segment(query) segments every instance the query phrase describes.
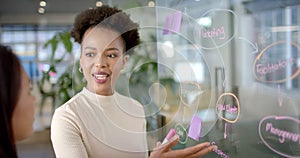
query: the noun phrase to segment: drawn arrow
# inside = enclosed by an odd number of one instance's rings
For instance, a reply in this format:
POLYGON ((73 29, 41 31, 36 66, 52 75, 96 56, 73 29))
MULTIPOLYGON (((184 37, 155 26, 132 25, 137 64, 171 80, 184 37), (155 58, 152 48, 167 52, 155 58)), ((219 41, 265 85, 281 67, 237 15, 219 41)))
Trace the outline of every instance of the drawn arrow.
POLYGON ((283 99, 282 98, 280 95, 281 91, 280 89, 280 85, 278 85, 278 96, 279 94, 278 98, 278 102, 280 107, 282 106, 283 99))
POLYGON ((228 138, 227 137, 226 131, 227 125, 227 123, 225 123, 224 135, 224 139, 228 138))
POLYGON ((254 49, 254 51, 250 54, 256 54, 258 52, 258 48, 257 43, 253 44, 254 43, 249 40, 243 37, 238 37, 239 40, 243 40, 250 44, 254 49))

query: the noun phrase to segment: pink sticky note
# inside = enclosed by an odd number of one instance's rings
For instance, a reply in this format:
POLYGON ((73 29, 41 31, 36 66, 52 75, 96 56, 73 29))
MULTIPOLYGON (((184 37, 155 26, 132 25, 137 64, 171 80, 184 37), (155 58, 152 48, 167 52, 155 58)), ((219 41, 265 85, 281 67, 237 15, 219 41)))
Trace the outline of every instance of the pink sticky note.
POLYGON ((202 122, 200 118, 195 115, 192 118, 191 122, 190 123, 190 127, 188 132, 188 136, 193 139, 197 141, 199 140, 201 129, 201 124, 202 122))
POLYGON ((165 35, 169 33, 172 28, 171 29, 172 25, 172 16, 168 16, 167 15, 166 20, 163 31, 163 35, 165 35))
POLYGON ((181 24, 182 16, 182 12, 180 11, 178 11, 174 13, 172 27, 171 31, 176 32, 174 33, 179 32, 181 24))
POLYGON ((175 33, 179 32, 181 24, 182 18, 182 12, 180 11, 175 12, 174 14, 170 15, 167 16, 166 19, 163 31, 163 35, 169 34, 171 32, 175 33))

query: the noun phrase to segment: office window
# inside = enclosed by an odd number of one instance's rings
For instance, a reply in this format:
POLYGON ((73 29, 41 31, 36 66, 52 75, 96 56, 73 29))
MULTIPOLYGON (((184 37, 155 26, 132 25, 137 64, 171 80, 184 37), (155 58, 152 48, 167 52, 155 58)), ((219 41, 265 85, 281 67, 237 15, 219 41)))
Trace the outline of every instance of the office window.
POLYGON ((267 82, 272 83, 277 83, 282 85, 288 89, 295 89, 299 88, 300 81, 298 77, 293 78, 293 75, 298 72, 297 67, 300 65, 299 58, 300 45, 298 43, 300 42, 299 38, 299 29, 300 22, 299 18, 300 14, 300 10, 298 6, 293 7, 288 7, 281 9, 275 9, 268 11, 264 12, 260 12, 253 14, 256 20, 257 34, 258 47, 261 48, 261 57, 257 56, 256 58, 262 62, 255 66, 257 71, 256 79, 267 82), (266 66, 259 69, 259 65, 265 65, 266 66))
MULTIPOLYGON (((45 44, 47 40, 51 39, 55 33, 64 31, 69 30, 70 26, 48 26, 26 25, 2 25, 0 31, 1 29, 0 39, 1 43, 5 45, 9 45, 20 58, 23 66, 25 70, 32 80, 40 76, 39 75, 40 71, 44 71, 47 64, 48 66, 51 53, 51 47, 44 48, 44 44, 45 44)), ((57 58, 61 57, 64 52, 62 46, 59 46, 56 55, 57 58)), ((68 60, 67 56, 65 60, 68 60)))

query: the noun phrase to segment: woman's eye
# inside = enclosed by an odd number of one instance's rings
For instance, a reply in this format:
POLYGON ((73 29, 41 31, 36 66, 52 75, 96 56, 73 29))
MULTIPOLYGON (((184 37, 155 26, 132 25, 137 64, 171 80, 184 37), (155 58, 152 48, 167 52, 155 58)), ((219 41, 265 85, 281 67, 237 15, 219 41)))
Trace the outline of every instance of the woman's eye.
POLYGON ((116 58, 118 56, 114 54, 108 54, 107 57, 112 58, 116 58))
POLYGON ((86 53, 85 56, 88 57, 94 57, 95 55, 95 53, 86 53))

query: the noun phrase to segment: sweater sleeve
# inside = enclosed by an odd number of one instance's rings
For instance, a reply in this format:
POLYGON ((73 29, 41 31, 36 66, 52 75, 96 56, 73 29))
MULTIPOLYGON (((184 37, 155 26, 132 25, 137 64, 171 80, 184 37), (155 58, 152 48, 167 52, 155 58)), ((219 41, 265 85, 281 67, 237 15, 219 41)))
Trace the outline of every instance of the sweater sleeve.
POLYGON ((88 158, 88 154, 81 137, 80 130, 79 126, 77 125, 75 116, 70 113, 63 108, 57 108, 55 112, 52 119, 51 126, 51 139, 56 157, 59 158, 88 158))

